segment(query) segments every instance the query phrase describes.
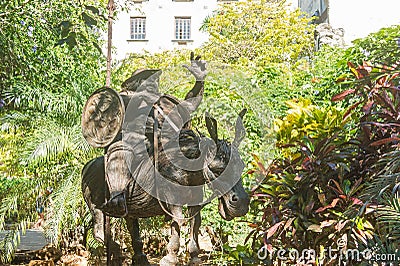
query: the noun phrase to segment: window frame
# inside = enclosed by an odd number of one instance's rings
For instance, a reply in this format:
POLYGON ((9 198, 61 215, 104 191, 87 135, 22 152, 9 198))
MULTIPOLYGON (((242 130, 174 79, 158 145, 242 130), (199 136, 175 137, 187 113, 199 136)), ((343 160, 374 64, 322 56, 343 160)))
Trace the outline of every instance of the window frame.
POLYGON ((131 16, 130 19, 130 39, 128 40, 137 41, 146 41, 147 33, 146 26, 147 22, 147 18, 144 16, 131 16), (134 22, 135 20, 136 26, 137 24, 136 29, 139 31, 134 31, 135 27, 134 22), (144 37, 142 38, 138 37, 140 36, 144 37))
POLYGON ((191 16, 175 16, 174 19, 174 36, 176 41, 191 41, 192 35, 192 21, 191 16), (182 25, 180 27, 177 23, 179 22, 180 19, 182 21, 182 25), (188 20, 189 24, 189 25, 185 24, 185 20, 187 22, 188 20), (177 32, 181 30, 184 31, 181 33, 177 32), (186 32, 185 34, 185 29, 187 30, 188 28, 188 33, 186 32), (187 36, 186 38, 184 37, 187 36))

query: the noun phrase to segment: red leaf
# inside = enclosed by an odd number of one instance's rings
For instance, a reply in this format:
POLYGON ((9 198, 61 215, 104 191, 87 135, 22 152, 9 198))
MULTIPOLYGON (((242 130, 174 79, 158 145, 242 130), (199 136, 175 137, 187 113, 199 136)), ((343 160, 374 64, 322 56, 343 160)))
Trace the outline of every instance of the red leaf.
POLYGON ((257 171, 253 169, 250 170, 246 172, 248 173, 246 174, 250 175, 254 173, 255 172, 257 171))
POLYGON ((349 68, 355 68, 355 66, 352 62, 348 61, 347 64, 349 68))
POLYGON ((389 82, 390 82, 394 79, 398 77, 400 74, 400 73, 396 73, 394 74, 389 78, 389 82))
POLYGON ((350 115, 351 111, 358 107, 358 105, 359 105, 363 102, 358 102, 354 104, 346 111, 346 112, 343 116, 343 120, 346 120, 349 115, 350 115))
POLYGON ((332 97, 331 101, 339 101, 343 100, 346 96, 355 92, 355 90, 353 89, 349 89, 336 95, 332 97))
POLYGON ((284 222, 285 221, 280 221, 282 222, 279 222, 274 225, 267 230, 267 239, 274 235, 277 230, 281 224, 282 225, 284 222))
POLYGON ((353 204, 359 205, 363 205, 363 202, 360 200, 354 197, 351 197, 351 199, 353 202, 353 204))
POLYGON ((335 229, 338 231, 341 231, 344 227, 350 220, 343 220, 345 221, 340 221, 335 225, 335 229))
POLYGON ((317 212, 315 213, 319 213, 327 209, 334 208, 339 200, 339 198, 335 198, 329 205, 322 207, 321 207, 315 211, 317 212))
POLYGON ((262 174, 265 175, 267 174, 267 172, 264 166, 261 162, 257 162, 257 164, 260 169, 262 174))
POLYGON ((344 193, 339 184, 336 180, 332 179, 330 180, 335 184, 337 189, 340 193, 338 194, 344 194, 344 193))
POLYGON ((259 226, 257 224, 253 223, 249 223, 248 226, 253 228, 257 228, 259 226))
POLYGON ((283 230, 286 230, 291 226, 292 222, 296 219, 293 217, 288 220, 287 221, 285 225, 283 230))
POLYGON ((353 64, 350 62, 347 63, 349 68, 350 68, 350 70, 356 77, 358 80, 360 77, 360 75, 358 71, 354 65, 355 64, 353 64))
POLYGON ((392 142, 396 141, 400 141, 400 138, 396 137, 390 137, 392 138, 387 138, 376 141, 370 144, 370 146, 378 146, 392 142))
POLYGON ((263 193, 255 193, 257 194, 253 194, 252 197, 270 197, 270 195, 263 193))
POLYGON ((345 77, 340 77, 334 82, 339 83, 346 81, 348 79, 345 77))
POLYGON ((374 103, 374 101, 368 101, 362 108, 362 109, 365 114, 369 113, 374 103))

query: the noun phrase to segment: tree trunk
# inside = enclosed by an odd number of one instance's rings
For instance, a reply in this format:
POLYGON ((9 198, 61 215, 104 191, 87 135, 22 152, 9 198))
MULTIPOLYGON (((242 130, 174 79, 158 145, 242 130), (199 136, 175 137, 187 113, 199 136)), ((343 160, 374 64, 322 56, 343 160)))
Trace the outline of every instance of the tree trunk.
POLYGON ((111 83, 111 59, 112 39, 112 28, 114 9, 115 9, 114 0, 109 0, 108 5, 109 14, 108 17, 108 35, 107 54, 107 61, 106 80, 106 87, 110 87, 111 83))

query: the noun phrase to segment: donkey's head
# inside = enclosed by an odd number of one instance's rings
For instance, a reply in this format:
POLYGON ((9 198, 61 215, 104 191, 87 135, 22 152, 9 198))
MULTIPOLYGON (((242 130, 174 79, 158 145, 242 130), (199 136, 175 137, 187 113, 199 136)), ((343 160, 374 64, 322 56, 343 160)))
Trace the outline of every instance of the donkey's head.
POLYGON ((243 109, 240 113, 236 122, 235 137, 233 143, 218 139, 217 124, 216 120, 206 114, 206 125, 209 133, 216 145, 216 152, 213 160, 209 163, 208 168, 213 180, 213 189, 219 190, 223 194, 219 198, 219 212, 223 219, 229 220, 245 215, 249 209, 249 197, 243 187, 241 176, 244 168, 244 163, 238 151, 238 146, 245 136, 245 129, 242 122, 242 119, 247 109, 243 109))

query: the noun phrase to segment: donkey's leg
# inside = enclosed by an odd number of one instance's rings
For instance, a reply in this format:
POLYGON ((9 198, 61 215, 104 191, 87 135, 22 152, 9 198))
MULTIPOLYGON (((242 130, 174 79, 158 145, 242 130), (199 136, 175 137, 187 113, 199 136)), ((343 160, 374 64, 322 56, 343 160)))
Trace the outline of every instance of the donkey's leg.
POLYGON ((190 215, 194 215, 194 216, 191 220, 190 229, 190 233, 189 240, 188 249, 190 256, 190 260, 189 265, 201 265, 202 263, 201 259, 198 256, 200 252, 200 249, 198 241, 198 236, 199 230, 201 223, 201 215, 200 213, 201 207, 193 207, 189 208, 189 210, 190 215))
POLYGON ((138 219, 136 218, 125 217, 126 223, 127 223, 127 227, 131 236, 133 249, 134 249, 134 255, 132 259, 132 265, 150 265, 145 254, 143 252, 142 247, 143 249, 143 244, 140 236, 139 225, 138 219))
POLYGON ((160 266, 173 266, 178 265, 178 259, 177 255, 179 250, 180 244, 180 228, 184 222, 182 212, 182 207, 176 206, 170 206, 170 209, 173 216, 172 218, 171 227, 171 234, 169 242, 167 245, 167 255, 163 257, 161 261, 160 262, 160 266))
POLYGON ((102 211, 92 206, 90 206, 94 208, 92 209, 91 210, 90 208, 93 219, 93 235, 96 240, 100 242, 104 243, 104 226, 103 215, 102 211))
MULTIPOLYGON (((96 208, 93 208, 91 211, 93 217, 94 225, 93 230, 93 234, 96 240, 106 245, 104 230, 104 216, 103 212, 96 208)), ((120 266, 122 262, 122 255, 120 245, 112 239, 111 235, 110 238, 110 251, 112 259, 111 264, 116 266, 120 266)))

